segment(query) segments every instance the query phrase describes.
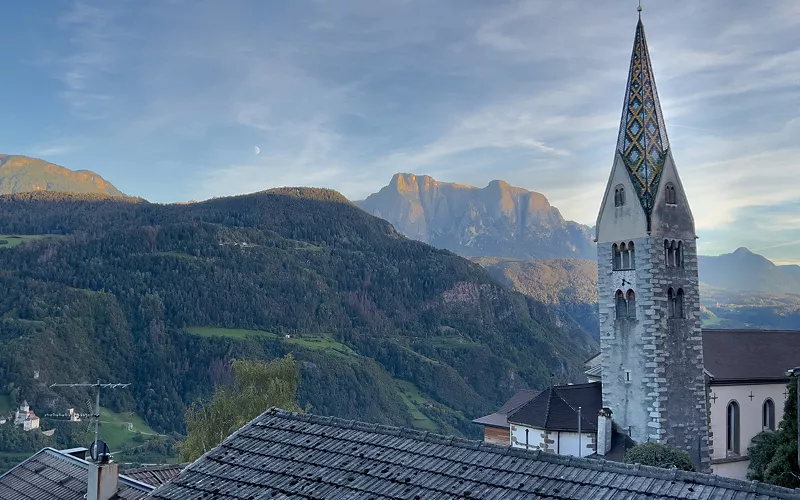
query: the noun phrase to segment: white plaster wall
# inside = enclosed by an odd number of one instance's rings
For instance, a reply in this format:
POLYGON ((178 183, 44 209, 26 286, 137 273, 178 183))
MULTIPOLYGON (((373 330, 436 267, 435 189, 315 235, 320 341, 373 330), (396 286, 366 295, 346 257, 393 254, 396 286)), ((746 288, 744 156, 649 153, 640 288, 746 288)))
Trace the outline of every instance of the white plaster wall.
POLYGON ((664 164, 656 195, 656 207, 653 212, 651 221, 653 229, 662 223, 663 208, 667 207, 665 200, 665 188, 667 184, 672 183, 676 188, 676 197, 677 205, 668 208, 672 210, 679 210, 685 213, 691 223, 691 226, 679 227, 674 227, 685 234, 675 235, 683 238, 694 237, 695 226, 693 215, 691 211, 689 202, 685 192, 676 167, 670 149, 664 164))
POLYGON ((732 462, 712 465, 713 474, 725 477, 737 479, 747 479, 747 473, 750 460, 744 460, 742 461, 732 462))
MULTIPOLYGON (((548 433, 548 439, 552 440, 553 444, 548 444, 547 451, 564 455, 578 456, 578 432, 572 432, 546 431, 542 429, 525 426, 517 424, 511 424, 511 443, 512 447, 521 448, 526 449, 525 430, 529 430, 528 437, 528 450, 544 449, 544 440, 541 436, 548 433)), ((581 447, 583 448, 580 456, 584 457, 593 454, 595 450, 592 448, 586 448, 588 444, 596 442, 596 435, 591 433, 582 433, 581 447)))
MULTIPOLYGON (((578 456, 579 445, 578 432, 563 432, 557 433, 553 432, 550 437, 555 441, 559 440, 556 444, 560 455, 567 455, 578 456)), ((588 444, 592 443, 595 438, 595 434, 590 434, 582 433, 580 448, 580 456, 584 457, 592 454, 596 451, 592 448, 587 448, 588 444)))
POLYGON ((610 178, 597 221, 596 232, 598 243, 603 243, 629 240, 633 238, 647 236, 647 218, 632 184, 627 168, 617 152, 610 178), (614 198, 615 188, 621 184, 625 189, 626 204, 621 207, 614 207, 614 198))
POLYGON ((719 459, 726 458, 727 420, 726 412, 728 403, 733 399, 739 403, 741 424, 740 431, 740 455, 747 456, 747 449, 752 438, 762 431, 762 405, 767 398, 771 398, 775 405, 775 423, 776 429, 783 415, 785 399, 783 394, 786 389, 786 384, 766 384, 762 385, 711 386, 711 393, 717 397, 715 402, 713 398, 709 400, 710 406, 711 429, 713 433, 713 450, 712 459, 719 459), (749 396, 751 390, 754 395, 752 402, 749 396))
POLYGON ((517 424, 510 424, 511 436, 511 447, 526 448, 526 428, 529 432, 528 437, 528 449, 539 449, 544 443, 542 436, 545 432, 544 430, 531 427, 524 426, 517 424))

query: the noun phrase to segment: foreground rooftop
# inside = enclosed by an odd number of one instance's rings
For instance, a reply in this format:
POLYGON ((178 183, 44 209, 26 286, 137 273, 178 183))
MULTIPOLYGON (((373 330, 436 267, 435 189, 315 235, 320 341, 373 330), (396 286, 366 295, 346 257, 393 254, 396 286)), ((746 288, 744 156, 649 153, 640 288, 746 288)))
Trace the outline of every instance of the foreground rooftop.
POLYGON ((270 409, 231 435, 221 444, 184 469, 176 478, 151 493, 152 498, 169 499, 225 498, 390 499, 589 499, 612 500, 643 499, 759 500, 800 499, 800 492, 758 483, 724 478, 712 475, 556 455, 501 446, 414 430, 270 409))

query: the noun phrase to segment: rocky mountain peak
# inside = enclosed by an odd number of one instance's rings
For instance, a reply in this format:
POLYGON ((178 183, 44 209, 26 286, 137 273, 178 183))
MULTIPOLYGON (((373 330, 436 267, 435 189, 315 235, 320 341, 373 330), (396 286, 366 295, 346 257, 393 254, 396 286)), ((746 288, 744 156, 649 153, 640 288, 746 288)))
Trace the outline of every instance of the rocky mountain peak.
POLYGON ((595 258, 595 249, 587 226, 564 220, 557 208, 553 207, 543 194, 513 186, 502 180, 493 180, 484 188, 438 181, 430 176, 405 173, 394 174, 388 186, 357 204, 363 209, 390 222, 404 235, 468 256, 495 256, 521 258, 556 257, 572 257, 595 258))

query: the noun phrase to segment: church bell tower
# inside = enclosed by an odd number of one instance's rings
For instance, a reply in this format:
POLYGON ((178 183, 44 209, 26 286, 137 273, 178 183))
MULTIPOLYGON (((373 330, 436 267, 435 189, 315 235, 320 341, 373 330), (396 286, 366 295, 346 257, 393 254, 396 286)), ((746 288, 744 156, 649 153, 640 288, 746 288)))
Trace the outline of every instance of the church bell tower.
POLYGON ((696 239, 694 221, 674 162, 660 105, 641 16, 636 28, 613 167, 596 224, 603 404, 610 409, 618 432, 628 433, 636 443, 659 442, 686 449, 699 471, 709 471, 708 419, 701 334, 696 239))

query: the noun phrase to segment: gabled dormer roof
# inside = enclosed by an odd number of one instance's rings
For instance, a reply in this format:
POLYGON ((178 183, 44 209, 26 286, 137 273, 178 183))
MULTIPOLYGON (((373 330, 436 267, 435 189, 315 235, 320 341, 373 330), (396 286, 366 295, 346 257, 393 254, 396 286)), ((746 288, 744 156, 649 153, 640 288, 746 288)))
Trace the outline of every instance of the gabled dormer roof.
POLYGON ((657 92, 643 24, 640 18, 637 24, 626 89, 618 138, 617 149, 623 160, 631 177, 636 193, 649 220, 662 171, 669 148, 669 142, 657 92))

